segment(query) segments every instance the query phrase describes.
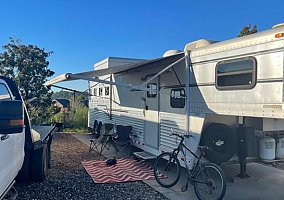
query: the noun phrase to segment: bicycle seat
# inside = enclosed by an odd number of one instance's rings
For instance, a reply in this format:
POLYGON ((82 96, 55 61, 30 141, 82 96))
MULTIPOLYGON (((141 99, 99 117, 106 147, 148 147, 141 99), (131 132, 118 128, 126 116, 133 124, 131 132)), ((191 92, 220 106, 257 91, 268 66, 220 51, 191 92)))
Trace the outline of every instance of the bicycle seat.
POLYGON ((204 152, 210 150, 210 147, 204 146, 199 146, 198 149, 202 152, 204 152))

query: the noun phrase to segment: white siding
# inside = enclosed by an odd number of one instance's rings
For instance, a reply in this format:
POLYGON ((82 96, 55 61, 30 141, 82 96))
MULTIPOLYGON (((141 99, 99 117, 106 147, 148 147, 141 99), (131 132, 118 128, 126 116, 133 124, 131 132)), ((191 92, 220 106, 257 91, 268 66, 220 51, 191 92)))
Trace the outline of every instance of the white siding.
POLYGON ((174 136, 170 136, 171 132, 172 134, 171 129, 172 129, 174 133, 185 134, 185 128, 186 116, 184 115, 176 114, 172 113, 160 112, 160 150, 163 151, 170 151, 178 145, 179 139, 178 139, 174 136))

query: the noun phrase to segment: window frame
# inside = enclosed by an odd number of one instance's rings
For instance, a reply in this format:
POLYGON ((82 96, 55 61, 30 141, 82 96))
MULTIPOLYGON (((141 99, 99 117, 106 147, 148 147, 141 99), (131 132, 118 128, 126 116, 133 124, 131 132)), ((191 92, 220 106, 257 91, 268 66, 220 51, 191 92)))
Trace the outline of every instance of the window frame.
POLYGON ((98 92, 98 96, 103 96, 103 87, 99 87, 98 92))
POLYGON ((110 88, 111 87, 107 86, 104 88, 104 94, 105 96, 109 96, 110 94, 110 88), (106 92, 108 91, 108 93, 106 92), (108 90, 107 89, 108 87, 108 90))
POLYGON ((257 62, 255 58, 253 57, 245 57, 243 58, 234 59, 223 61, 221 61, 216 64, 215 71, 215 88, 216 86, 217 90, 223 91, 221 90, 236 90, 238 89, 243 90, 247 90, 252 89, 256 86, 257 80, 257 62), (239 85, 223 86, 219 86, 218 83, 218 77, 234 75, 246 74, 250 73, 251 71, 252 77, 252 83, 249 85, 239 85), (222 75, 218 74, 218 67, 223 64, 232 63, 234 63, 240 61, 246 61, 244 60, 248 60, 252 61, 253 65, 252 66, 252 70, 244 70, 229 72, 223 73, 221 74, 222 75))
MULTIPOLYGON (((185 103, 186 98, 185 97, 186 97, 185 90, 184 88, 173 88, 175 89, 171 89, 170 94, 170 104, 171 108, 178 108, 182 109, 186 107, 185 106, 186 101, 185 103), (185 98, 179 98, 172 96, 172 92, 175 91, 180 91, 180 94, 182 90, 184 94, 184 96, 180 95, 182 97, 183 97, 185 98), (181 103, 183 104, 179 103, 178 102, 178 106, 175 105, 177 104, 173 101, 173 98, 178 99, 180 101, 182 100, 183 102, 181 103), (180 106, 179 105, 183 105, 182 107, 180 106), (175 104, 173 104, 174 102, 175 104)), ((177 101, 176 99, 175 101, 177 101)))
POLYGON ((93 90, 93 94, 92 92, 93 96, 98 96, 97 93, 98 95, 98 90, 95 86, 92 90, 93 90))
POLYGON ((0 98, 0 101, 5 100, 12 100, 12 97, 8 88, 6 85, 0 82, 0 88, 2 85, 4 89, 5 87, 6 91, 7 94, 6 94, 1 95, 0 93, 0 97, 3 96, 8 96, 5 98, 0 98), (9 95, 9 99, 8 97, 9 95))

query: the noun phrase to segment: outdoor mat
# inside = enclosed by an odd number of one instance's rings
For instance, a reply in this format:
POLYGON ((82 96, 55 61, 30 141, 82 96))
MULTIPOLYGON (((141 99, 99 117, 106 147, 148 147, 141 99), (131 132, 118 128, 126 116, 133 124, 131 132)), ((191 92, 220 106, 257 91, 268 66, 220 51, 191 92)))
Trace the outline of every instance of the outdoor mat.
POLYGON ((122 159, 117 159, 117 164, 111 166, 107 166, 105 161, 99 160, 83 161, 81 162, 86 170, 87 172, 91 177, 95 183, 106 183, 123 182, 143 180, 149 180, 154 179, 154 176, 153 169, 145 163, 145 162, 127 158, 120 158, 122 159))

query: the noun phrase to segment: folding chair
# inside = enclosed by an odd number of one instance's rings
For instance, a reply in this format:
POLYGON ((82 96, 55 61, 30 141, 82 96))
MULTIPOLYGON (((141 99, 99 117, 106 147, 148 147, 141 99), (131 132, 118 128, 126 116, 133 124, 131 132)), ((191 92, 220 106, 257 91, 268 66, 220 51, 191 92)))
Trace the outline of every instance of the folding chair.
POLYGON ((99 125, 97 120, 94 120, 93 126, 92 133, 93 134, 95 135, 97 132, 98 125, 99 125))
POLYGON ((112 137, 113 146, 114 146, 116 151, 115 153, 115 157, 119 152, 124 151, 128 157, 130 157, 131 151, 130 147, 132 140, 131 141, 130 135, 132 130, 132 126, 127 126, 117 125, 116 127, 116 131, 115 136, 112 137), (128 150, 127 152, 125 151, 128 150))
POLYGON ((99 154, 99 158, 104 150, 104 149, 108 149, 109 151, 110 146, 109 141, 112 135, 111 131, 113 130, 113 124, 109 123, 104 123, 106 124, 101 125, 102 130, 101 128, 99 139, 98 137, 96 141, 91 141, 90 147, 90 151, 94 150, 98 152, 99 154), (109 143, 109 147, 107 146, 109 143))
POLYGON ((102 136, 101 132, 102 124, 101 120, 98 124, 96 119, 94 122, 94 126, 92 134, 93 134, 94 138, 92 139, 90 139, 90 143, 89 152, 92 152, 90 151, 95 150, 99 152, 98 149, 98 143, 100 140, 101 134, 102 136))
POLYGON ((113 134, 112 132, 114 125, 110 123, 105 123, 103 126, 103 131, 102 136, 99 142, 101 146, 101 148, 99 152, 99 155, 101 155, 104 149, 105 149, 109 150, 111 142, 110 144, 110 141, 113 134), (108 143, 109 145, 107 148, 108 143))

